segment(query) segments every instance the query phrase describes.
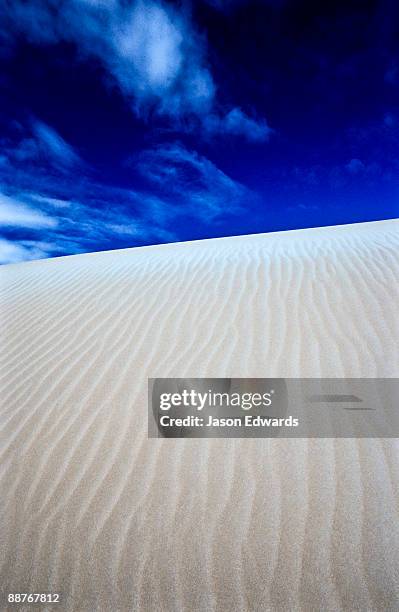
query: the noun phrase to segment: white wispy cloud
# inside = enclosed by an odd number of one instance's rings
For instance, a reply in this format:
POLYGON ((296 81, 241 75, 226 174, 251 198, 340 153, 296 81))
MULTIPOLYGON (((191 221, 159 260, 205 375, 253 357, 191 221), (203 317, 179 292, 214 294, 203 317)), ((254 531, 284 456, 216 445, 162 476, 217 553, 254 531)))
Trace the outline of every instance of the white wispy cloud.
POLYGON ((235 214, 242 211, 242 207, 246 200, 254 197, 250 190, 228 176, 208 159, 194 151, 187 149, 180 142, 145 151, 141 154, 138 167, 144 177, 158 187, 161 194, 168 194, 175 203, 174 210, 176 214, 190 214, 203 220, 212 220, 223 214, 235 214))
POLYGON ((81 163, 81 160, 79 156, 75 151, 55 130, 46 124, 40 121, 33 121, 33 133, 36 139, 36 141, 42 152, 47 152, 55 162, 67 167, 72 167, 81 163))
POLYGON ((71 206, 71 202, 67 200, 63 199, 44 196, 38 193, 34 193, 26 192, 23 197, 29 201, 36 202, 40 204, 48 205, 57 209, 68 208, 71 206))
POLYGON ((265 119, 258 120, 248 117, 240 108, 236 107, 229 111, 226 115, 222 116, 211 114, 207 116, 204 123, 206 128, 210 134, 218 133, 220 134, 241 135, 246 137, 249 141, 256 142, 262 142, 268 140, 274 131, 268 125, 265 119))
MULTIPOLYGON (((24 34, 31 42, 50 45, 63 41, 73 42, 79 51, 78 58, 93 57, 100 61, 107 75, 114 79, 123 95, 129 98, 134 109, 140 114, 153 110, 177 121, 186 116, 196 116, 208 133, 221 133, 244 136, 253 141, 267 140, 270 130, 264 120, 253 119, 233 105, 225 112, 219 108, 216 92, 217 87, 207 60, 207 45, 205 36, 198 33, 190 18, 189 13, 176 5, 167 4, 161 0, 136 0, 130 3, 119 0, 70 0, 62 4, 57 0, 14 0, 6 4, 0 24, 4 37, 11 43, 13 33, 24 34), (214 118, 209 123, 209 114, 214 118)), ((69 162, 73 161, 61 143, 53 139, 43 126, 37 126, 41 138, 48 141, 53 150, 69 162)), ((188 124, 182 121, 181 127, 188 124)))
POLYGON ((42 259, 48 255, 47 251, 34 244, 30 244, 26 245, 18 241, 14 241, 4 238, 0 238, 0 264, 5 264, 14 263, 36 259, 42 259))
POLYGON ((204 54, 205 50, 204 40, 196 32, 187 15, 162 1, 138 0, 131 2, 115 1, 71 0, 63 4, 55 0, 33 0, 27 3, 22 0, 14 0, 7 4, 3 26, 10 32, 20 31, 32 42, 52 44, 65 40, 75 43, 82 57, 92 56, 100 60, 107 71, 115 80, 124 94, 134 97, 134 102, 138 108, 147 103, 156 103, 159 110, 170 114, 189 111, 204 112, 208 103, 212 103, 215 89, 212 77, 206 65, 204 54))
POLYGON ((2 163, 14 163, 19 166, 31 162, 46 163, 61 171, 68 170, 84 164, 78 153, 53 128, 41 121, 34 119, 30 123, 30 128, 29 130, 24 126, 17 124, 17 139, 1 141, 4 159, 2 163))
POLYGON ((33 208, 19 201, 0 192, 0 226, 5 227, 34 228, 54 228, 57 224, 57 220, 47 215, 41 211, 33 208))

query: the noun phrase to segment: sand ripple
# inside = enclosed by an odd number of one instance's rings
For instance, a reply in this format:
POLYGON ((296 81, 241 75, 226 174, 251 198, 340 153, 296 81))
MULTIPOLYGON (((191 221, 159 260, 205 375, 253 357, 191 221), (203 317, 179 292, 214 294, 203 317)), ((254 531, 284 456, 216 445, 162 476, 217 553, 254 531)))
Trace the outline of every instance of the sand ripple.
POLYGON ((1 303, 0 420, 0 583, 5 591, 62 592, 61 610, 77 611, 280 611, 397 610, 399 606, 399 442, 395 440, 289 440, 233 439, 147 440, 147 377, 399 377, 399 222, 388 221, 340 227, 213 240, 94 254, 3 267, 0 271, 1 303))

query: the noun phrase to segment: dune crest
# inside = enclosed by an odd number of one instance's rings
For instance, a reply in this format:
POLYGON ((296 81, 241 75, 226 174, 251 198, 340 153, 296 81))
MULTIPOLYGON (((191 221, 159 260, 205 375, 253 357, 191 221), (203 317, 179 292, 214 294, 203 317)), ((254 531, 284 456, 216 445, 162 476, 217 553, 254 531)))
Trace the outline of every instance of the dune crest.
POLYGON ((129 249, 11 265, 0 268, 0 362, 1 432, 0 583, 4 592, 61 592, 60 610, 224 611, 394 610, 399 608, 399 444, 397 440, 350 440, 218 439, 160 440, 147 438, 147 377, 399 377, 399 221, 387 221, 129 249))

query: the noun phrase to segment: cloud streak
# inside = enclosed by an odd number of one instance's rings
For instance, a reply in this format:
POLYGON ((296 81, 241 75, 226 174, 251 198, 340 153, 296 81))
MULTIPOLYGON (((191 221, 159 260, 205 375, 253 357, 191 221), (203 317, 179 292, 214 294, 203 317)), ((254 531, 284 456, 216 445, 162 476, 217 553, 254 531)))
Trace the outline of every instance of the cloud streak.
POLYGON ((16 132, 17 143, 15 138, 7 140, 3 139, 1 142, 3 154, 5 157, 5 162, 10 162, 21 167, 30 163, 49 164, 55 169, 61 171, 70 170, 84 165, 82 160, 73 148, 52 128, 43 122, 36 120, 32 120, 29 130, 17 123, 16 132))
POLYGON ((211 114, 207 116, 204 122, 205 128, 210 135, 219 134, 239 136, 245 136, 249 141, 256 142, 263 142, 268 140, 274 131, 268 125, 265 119, 256 120, 247 116, 241 109, 236 107, 230 110, 226 115, 222 116, 211 114))
POLYGON ((34 229, 52 228, 56 227, 57 223, 56 219, 50 217, 41 211, 33 208, 0 192, 0 227, 18 227, 34 229))
POLYGON ((33 121, 33 133, 35 137, 37 145, 43 154, 47 153, 51 156, 53 163, 62 167, 70 168, 82 164, 82 161, 72 147, 51 127, 40 121, 33 121))
POLYGON ((16 263, 45 258, 51 251, 54 247, 54 245, 37 241, 15 241, 4 238, 0 238, 0 265, 12 263, 16 263))
POLYGON ((242 211, 245 200, 254 197, 247 188, 230 178, 209 160, 179 143, 175 143, 142 152, 140 156, 138 167, 142 175, 156 187, 161 195, 169 194, 175 203, 173 209, 175 214, 190 214, 195 217, 209 222, 214 220, 222 214, 236 214, 242 211))

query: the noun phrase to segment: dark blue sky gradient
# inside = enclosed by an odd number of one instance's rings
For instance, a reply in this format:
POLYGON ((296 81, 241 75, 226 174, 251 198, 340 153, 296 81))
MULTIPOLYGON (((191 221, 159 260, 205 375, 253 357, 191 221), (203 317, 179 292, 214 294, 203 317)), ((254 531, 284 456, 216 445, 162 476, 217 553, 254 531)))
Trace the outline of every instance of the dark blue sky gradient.
POLYGON ((399 5, 388 1, 351 1, 317 2, 286 0, 176 3, 104 1, 106 10, 87 0, 71 0, 72 12, 58 11, 52 1, 33 0, 29 16, 22 1, 6 3, 0 14, 1 33, 0 172, 0 260, 5 262, 140 245, 399 217, 399 5), (117 32, 131 17, 133 25, 127 40, 139 40, 133 51, 122 46, 117 32), (188 82, 193 76, 201 85, 198 96, 188 82), (178 72, 173 69, 174 53, 181 64, 178 72))

